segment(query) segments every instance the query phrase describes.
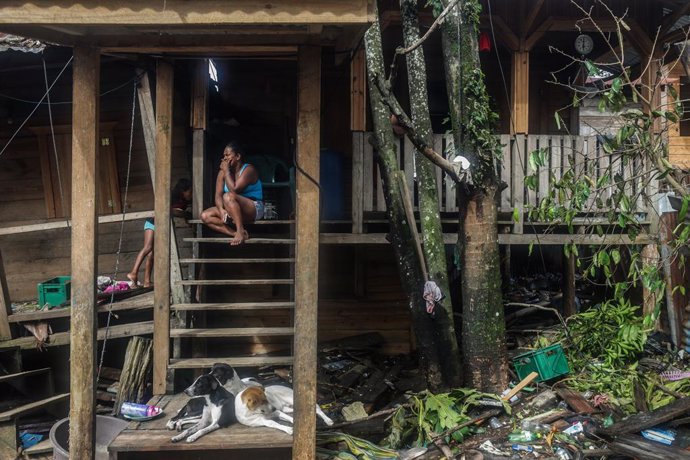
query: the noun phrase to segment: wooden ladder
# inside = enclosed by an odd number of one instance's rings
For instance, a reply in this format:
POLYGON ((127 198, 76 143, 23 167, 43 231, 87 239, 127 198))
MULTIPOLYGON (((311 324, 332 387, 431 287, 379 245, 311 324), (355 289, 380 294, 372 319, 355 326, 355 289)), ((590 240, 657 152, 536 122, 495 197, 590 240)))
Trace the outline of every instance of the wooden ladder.
POLYGON ((187 340, 187 345, 191 344, 192 354, 184 344, 179 345, 180 352, 173 355, 169 363, 169 369, 209 369, 214 363, 223 362, 239 368, 255 368, 274 365, 291 366, 293 361, 292 351, 294 295, 294 238, 275 232, 275 229, 293 228, 294 221, 260 221, 249 225, 250 239, 238 247, 229 247, 230 237, 204 236, 205 229, 199 220, 191 220, 196 226, 196 236, 183 240, 192 243, 192 258, 180 258, 180 264, 188 266, 188 277, 176 283, 189 290, 186 298, 196 297, 203 301, 196 303, 179 303, 171 305, 171 310, 181 316, 180 327, 171 327, 170 338, 187 340))

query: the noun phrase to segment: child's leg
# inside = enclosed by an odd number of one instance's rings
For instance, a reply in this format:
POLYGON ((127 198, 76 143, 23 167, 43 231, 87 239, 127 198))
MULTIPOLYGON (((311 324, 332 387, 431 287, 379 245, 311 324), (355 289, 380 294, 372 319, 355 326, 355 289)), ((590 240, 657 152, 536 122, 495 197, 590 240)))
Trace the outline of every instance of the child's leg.
POLYGON ((153 267, 154 255, 153 249, 148 255, 146 260, 144 276, 144 280, 143 287, 148 287, 152 286, 151 275, 153 267))
POLYGON ((153 248, 153 242, 154 230, 146 229, 144 235, 144 246, 137 255, 134 265, 131 271, 126 275, 129 280, 133 282, 135 286, 138 280, 138 273, 141 265, 146 257, 152 252, 153 248))

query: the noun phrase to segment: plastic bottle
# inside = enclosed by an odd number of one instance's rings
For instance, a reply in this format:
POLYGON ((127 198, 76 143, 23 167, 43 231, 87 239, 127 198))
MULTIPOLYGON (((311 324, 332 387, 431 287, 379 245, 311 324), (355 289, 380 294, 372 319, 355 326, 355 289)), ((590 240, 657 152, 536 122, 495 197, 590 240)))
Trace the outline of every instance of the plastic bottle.
POLYGON ((504 424, 496 417, 491 417, 489 420, 489 425, 492 427, 490 428, 496 429, 501 428, 504 424))
POLYGON ((534 450, 535 449, 531 446, 521 445, 517 444, 513 444, 512 447, 513 450, 518 451, 533 452, 534 450))
POLYGON ((508 440, 511 442, 528 442, 533 441, 542 436, 538 433, 534 433, 529 431, 519 431, 508 434, 508 440))
POLYGON ((536 433, 547 433, 551 431, 551 425, 537 423, 537 422, 525 419, 521 423, 521 427, 523 431, 528 431, 536 433))
POLYGON ((151 417, 155 416, 159 414, 161 410, 159 407, 142 404, 138 404, 129 402, 124 402, 121 407, 120 412, 123 415, 134 417, 151 417))
POLYGON ((554 451, 554 452, 559 460, 572 460, 572 457, 570 453, 565 449, 561 447, 557 447, 554 451))

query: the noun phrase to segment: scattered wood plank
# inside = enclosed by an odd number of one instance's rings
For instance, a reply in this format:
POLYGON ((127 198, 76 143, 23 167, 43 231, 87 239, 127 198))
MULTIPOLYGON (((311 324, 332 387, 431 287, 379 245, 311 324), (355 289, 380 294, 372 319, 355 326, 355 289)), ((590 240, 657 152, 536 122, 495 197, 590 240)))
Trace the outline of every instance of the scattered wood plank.
POLYGON ((556 391, 560 398, 566 401, 567 404, 576 412, 582 414, 590 414, 596 411, 596 409, 590 405, 584 397, 580 394, 572 390, 565 388, 560 388, 556 390, 556 391))
MULTIPOLYGON (((685 397, 653 411, 645 413, 639 413, 626 418, 608 427, 601 430, 601 433, 611 436, 619 436, 628 433, 637 432, 674 419, 690 411, 690 397, 685 397)), ((660 445, 656 442, 655 445, 660 445)))
POLYGON ((656 442, 650 441, 636 435, 624 435, 619 437, 613 442, 608 445, 613 452, 636 458, 648 460, 685 460, 690 459, 690 452, 674 446, 666 446, 656 442))
POLYGON ((540 375, 536 372, 532 372, 526 377, 522 380, 513 388, 507 394, 502 397, 503 400, 508 401, 525 387, 538 377, 540 375))

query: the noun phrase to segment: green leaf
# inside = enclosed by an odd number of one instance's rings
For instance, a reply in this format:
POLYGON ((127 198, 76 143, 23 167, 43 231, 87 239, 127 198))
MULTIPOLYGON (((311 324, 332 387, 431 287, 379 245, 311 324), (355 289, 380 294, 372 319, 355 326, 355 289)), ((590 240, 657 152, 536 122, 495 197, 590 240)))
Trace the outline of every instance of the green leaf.
POLYGON ((520 215, 519 208, 517 208, 517 207, 513 209, 512 218, 515 223, 519 223, 520 219, 520 215))
POLYGON ((612 89, 616 92, 618 92, 621 90, 622 86, 622 80, 619 78, 615 78, 612 82, 612 86, 611 84, 612 89))
POLYGON ((611 257, 613 260, 614 264, 619 264, 619 263, 621 259, 620 253, 618 249, 612 249, 611 252, 611 257))
POLYGON ((533 247, 534 243, 532 242, 531 241, 528 247, 528 257, 531 256, 531 255, 533 251, 533 247))
POLYGON ((682 203, 681 208, 678 215, 678 220, 681 221, 685 220, 686 214, 687 216, 688 207, 690 203, 690 197, 685 196, 687 197, 684 197, 682 203))

